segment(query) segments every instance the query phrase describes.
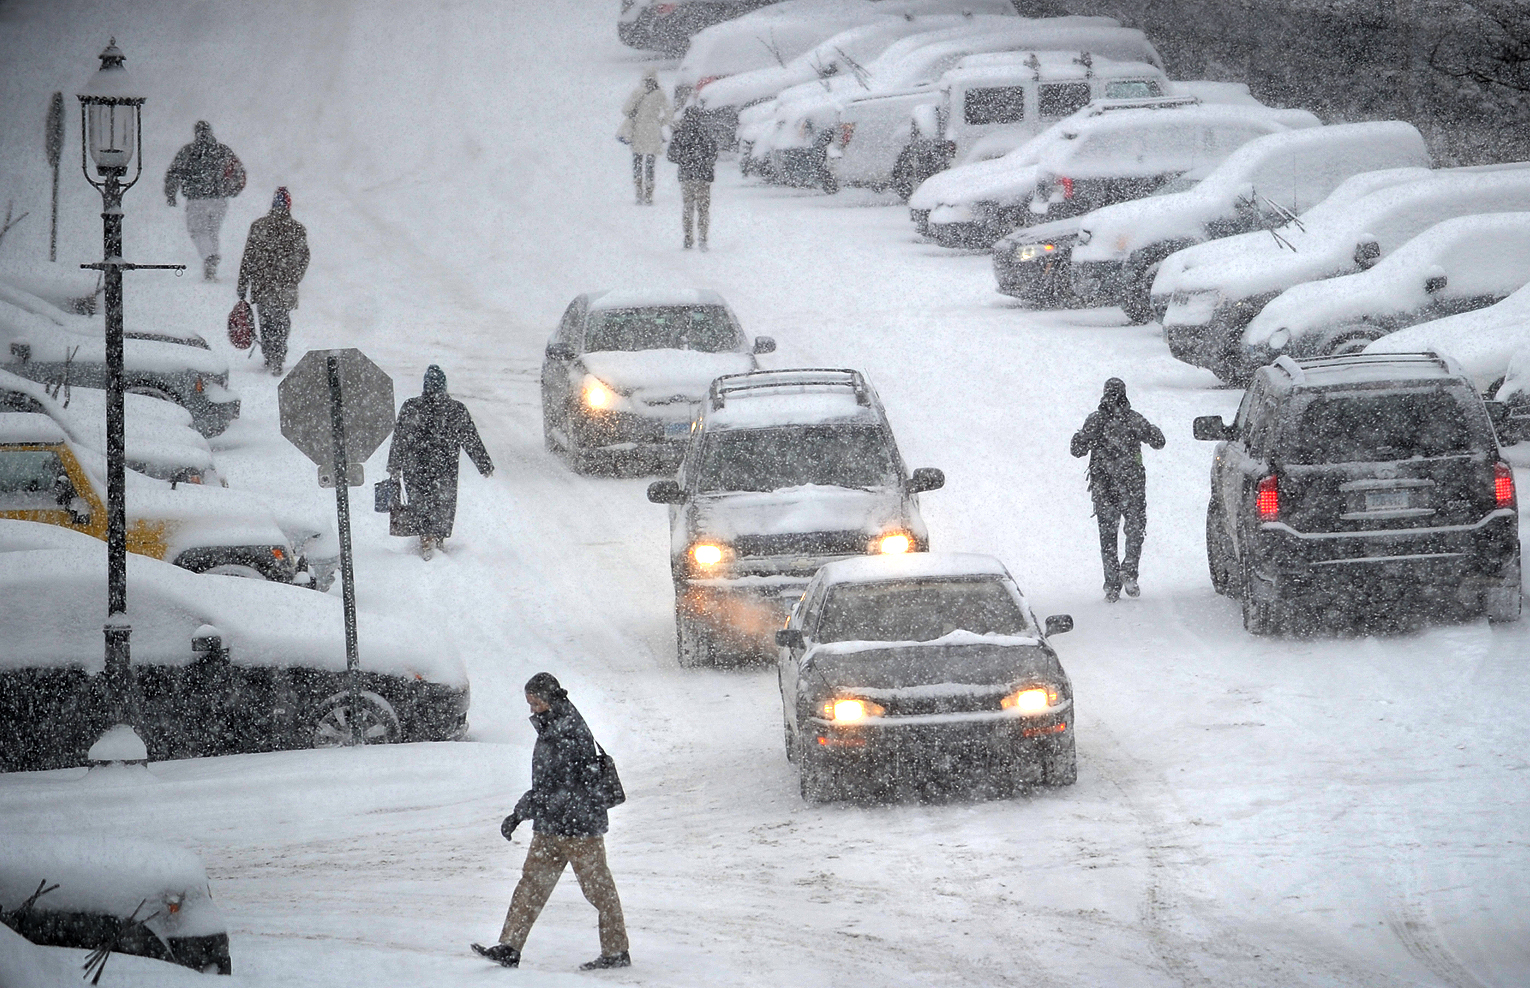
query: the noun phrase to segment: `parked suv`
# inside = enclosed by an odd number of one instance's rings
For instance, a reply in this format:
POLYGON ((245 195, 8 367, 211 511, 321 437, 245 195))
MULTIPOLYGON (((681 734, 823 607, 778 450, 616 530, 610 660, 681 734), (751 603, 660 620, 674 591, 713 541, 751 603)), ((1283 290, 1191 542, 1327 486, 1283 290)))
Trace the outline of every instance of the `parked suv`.
POLYGON ((854 370, 798 369, 731 375, 716 379, 697 419, 677 479, 654 482, 648 489, 649 501, 669 505, 678 656, 682 666, 698 665, 732 649, 767 648, 812 575, 826 562, 852 556, 929 550, 929 539, 919 508, 918 493, 943 487, 944 475, 934 468, 906 472, 881 403, 862 375, 854 370))
POLYGON ((1212 415, 1194 421, 1195 438, 1220 441, 1213 463, 1207 521, 1207 553, 1216 592, 1241 598, 1245 628, 1255 634, 1279 633, 1304 623, 1395 608, 1401 600, 1422 604, 1431 615, 1463 611, 1485 614, 1491 621, 1515 621, 1521 612, 1520 555, 1513 471, 1502 459, 1487 405, 1455 362, 1434 352, 1408 354, 1366 354, 1299 360, 1284 355, 1256 372, 1231 427, 1212 415))

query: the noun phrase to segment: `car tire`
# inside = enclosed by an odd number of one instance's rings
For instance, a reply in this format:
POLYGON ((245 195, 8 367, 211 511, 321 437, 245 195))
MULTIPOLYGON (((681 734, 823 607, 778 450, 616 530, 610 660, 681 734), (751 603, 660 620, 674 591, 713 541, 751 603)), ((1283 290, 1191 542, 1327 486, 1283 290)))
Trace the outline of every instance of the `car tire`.
POLYGON ((1044 756, 1041 763, 1042 775, 1042 785, 1048 787, 1059 787, 1073 785, 1077 779, 1077 768, 1076 745, 1073 733, 1070 729, 1051 752, 1044 756))
POLYGON ((563 449, 562 444, 556 439, 553 428, 554 418, 552 410, 544 400, 542 410, 544 441, 544 446, 548 451, 556 453, 563 449))
POLYGON ((1252 635, 1261 636, 1276 635, 1280 633, 1282 624, 1281 617, 1282 606, 1278 599, 1269 601, 1260 601, 1253 589, 1254 578, 1251 572, 1251 567, 1245 567, 1242 583, 1242 614, 1245 630, 1252 635))
POLYGON ((1220 524, 1220 505, 1214 500, 1208 504, 1206 526, 1206 543, 1209 573, 1213 589, 1218 595, 1229 596, 1233 591, 1232 565, 1231 552, 1227 537, 1220 524))
POLYGON ((1502 587, 1484 593, 1483 612, 1490 624, 1510 623, 1520 620, 1522 608, 1522 598, 1520 568, 1517 563, 1512 567, 1513 577, 1505 581, 1502 587))
POLYGON ((1154 321, 1155 314, 1151 302, 1151 286, 1161 266, 1161 261, 1148 266, 1133 277, 1127 287, 1125 297, 1120 304, 1131 325, 1145 325, 1154 321))
POLYGON ((1321 353, 1326 356, 1352 355, 1363 352, 1368 345, 1385 333, 1362 329, 1336 331, 1324 342, 1321 353))
POLYGON ((681 609, 677 608, 675 615, 677 651, 678 664, 684 668, 695 668, 715 664, 715 645, 704 623, 684 613, 681 609))
POLYGON ((799 785, 799 793, 804 801, 811 805, 832 801, 838 795, 832 772, 823 763, 823 756, 802 742, 797 749, 797 762, 799 785))
MULTIPOLYGON (((312 721, 312 746, 316 748, 341 747, 350 744, 352 725, 352 699, 349 690, 330 696, 317 705, 312 721)), ((361 718, 363 742, 367 744, 396 743, 402 738, 400 721, 396 711, 387 700, 374 692, 360 691, 357 715, 361 718)))

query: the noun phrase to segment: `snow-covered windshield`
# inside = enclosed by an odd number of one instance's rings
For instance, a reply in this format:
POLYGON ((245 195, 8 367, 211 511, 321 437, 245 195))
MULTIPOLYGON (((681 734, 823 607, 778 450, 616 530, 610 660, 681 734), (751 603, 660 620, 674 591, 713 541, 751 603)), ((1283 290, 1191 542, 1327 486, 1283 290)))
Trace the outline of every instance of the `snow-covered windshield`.
POLYGON ((696 305, 608 309, 591 313, 586 330, 586 352, 635 351, 654 349, 683 349, 715 353, 743 349, 742 335, 724 307, 713 305, 696 305))
POLYGON ((1293 422, 1285 459, 1302 464, 1399 460, 1414 457, 1433 457, 1471 452, 1472 432, 1465 407, 1457 397, 1444 389, 1412 392, 1316 397, 1293 422))
POLYGON ((898 483, 891 441, 884 430, 874 425, 806 425, 754 430, 734 430, 716 433, 706 439, 699 468, 699 484, 701 491, 740 491, 763 492, 807 485, 817 485, 856 488, 890 487, 898 483))
POLYGON ((832 589, 822 612, 814 639, 822 643, 842 641, 930 641, 959 630, 980 634, 1023 635, 1031 633, 1025 615, 1006 586, 997 579, 968 580, 930 579, 881 584, 848 584, 832 589))

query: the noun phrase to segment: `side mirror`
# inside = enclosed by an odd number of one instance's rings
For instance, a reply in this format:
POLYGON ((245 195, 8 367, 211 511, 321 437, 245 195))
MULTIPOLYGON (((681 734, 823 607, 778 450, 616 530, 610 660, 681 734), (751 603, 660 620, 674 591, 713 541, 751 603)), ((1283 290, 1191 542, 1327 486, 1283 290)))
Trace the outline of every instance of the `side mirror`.
POLYGON ((560 342, 553 342, 548 344, 545 353, 548 358, 565 362, 574 360, 577 356, 572 347, 560 342))
POLYGON ((1434 295, 1444 291, 1448 283, 1447 277, 1443 275, 1436 275, 1425 279, 1424 288, 1427 294, 1434 295))
POLYGON ((804 648, 804 637, 800 629, 780 629, 775 634, 775 641, 778 646, 789 648, 804 648))
POLYGON ((224 654, 223 641, 221 634, 214 626, 204 625, 197 630, 192 639, 192 650, 200 658, 218 658, 224 654))
POLYGON ((88 526, 93 518, 90 504, 84 499, 76 496, 70 499, 67 505, 67 509, 72 523, 77 525, 88 526))
POLYGON ((671 479, 657 481, 650 484, 647 490, 647 497, 650 502, 658 504, 682 504, 685 500, 684 492, 677 481, 671 479))
POLYGON ((945 478, 943 472, 936 468, 925 467, 914 470, 909 480, 905 482, 904 489, 906 493, 913 494, 941 489, 945 483, 945 478))
POLYGON ((1074 623, 1071 615, 1065 614, 1047 616, 1044 623, 1045 633, 1047 637, 1073 631, 1074 623))
POLYGON ((1219 441, 1228 440, 1234 438, 1236 433, 1234 428, 1224 423, 1221 416, 1198 416, 1193 421, 1193 435, 1196 440, 1219 441))
POLYGON ((754 338, 753 352, 756 354, 765 354, 775 352, 776 348, 776 342, 772 337, 760 336, 754 338))
POLYGON ((1379 243, 1374 239, 1367 238, 1356 243, 1353 256, 1354 263, 1363 270, 1371 267, 1380 259, 1381 251, 1379 243))

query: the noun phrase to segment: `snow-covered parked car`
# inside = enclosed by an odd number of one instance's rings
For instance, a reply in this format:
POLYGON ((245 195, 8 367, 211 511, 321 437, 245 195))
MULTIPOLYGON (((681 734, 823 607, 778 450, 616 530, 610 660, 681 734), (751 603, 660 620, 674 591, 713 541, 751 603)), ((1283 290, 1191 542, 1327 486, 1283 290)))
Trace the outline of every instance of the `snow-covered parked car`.
MULTIPOLYGON (((51 384, 102 389, 106 386, 105 344, 100 319, 66 313, 47 302, 0 281, 0 368, 25 378, 51 384)), ((124 382, 127 391, 177 403, 191 413, 194 427, 205 436, 219 435, 239 414, 240 400, 228 387, 228 362, 212 353, 200 336, 130 326, 125 329, 124 382)))
POLYGON ((1530 282, 1530 212, 1464 216, 1440 222, 1419 234, 1363 272, 1295 285, 1265 305, 1244 330, 1234 368, 1245 374, 1285 353, 1297 357, 1362 352, 1374 340, 1404 328, 1447 316, 1483 309, 1501 301, 1530 282))
POLYGON ((850 556, 928 551, 929 539, 917 495, 944 486, 944 474, 928 467, 907 473, 879 398, 858 371, 796 369, 733 375, 714 381, 695 426, 676 480, 657 481, 648 488, 648 500, 668 506, 678 657, 684 667, 712 662, 728 653, 767 645, 811 577, 825 562, 850 556))
POLYGON ((1368 344, 1363 352, 1379 354, 1433 350, 1449 355, 1484 393, 1508 404, 1518 418, 1525 413, 1530 397, 1526 371, 1530 371, 1530 327, 1530 283, 1493 305, 1416 324, 1382 337, 1368 344))
MULTIPOLYGON (((113 952, 159 960, 211 974, 233 973, 226 922, 214 900, 204 865, 194 852, 171 845, 99 836, 11 834, 0 845, 0 913, 9 927, 35 945, 93 950, 110 941, 113 952)), ((0 984, 34 988, 31 981, 8 982, 0 977, 0 984)))
POLYGON ((1530 210, 1530 163, 1423 171, 1399 168, 1357 175, 1308 212, 1277 229, 1253 231, 1199 244, 1173 253, 1161 263, 1152 287, 1155 311, 1163 311, 1164 338, 1176 359, 1211 370, 1225 381, 1244 380, 1249 369, 1242 360, 1241 333, 1268 302, 1293 285, 1366 270, 1427 228, 1448 218, 1483 213, 1530 210))
POLYGON ((1259 137, 1238 148, 1193 187, 1180 191, 1161 190, 1148 197, 1098 208, 1080 220, 1076 236, 1057 239, 1052 246, 1067 266, 1074 298, 1083 306, 1120 305, 1135 323, 1151 320, 1151 284, 1161 262, 1169 255, 1194 244, 1259 229, 1284 226, 1291 216, 1307 212, 1353 175, 1380 169, 1429 167, 1431 158, 1416 127, 1403 121, 1382 121, 1299 129, 1259 137))
MULTIPOLYGON (((354 718, 360 718, 368 743, 458 740, 466 733, 470 690, 461 661, 440 635, 425 640, 403 616, 362 611, 357 618, 362 696, 354 709, 348 687, 342 600, 280 584, 206 577, 144 556, 128 555, 128 618, 132 626, 131 661, 139 718, 136 725, 152 760, 347 744, 354 718)), ((6 635, 0 638, 0 771, 37 770, 81 765, 91 745, 114 721, 103 678, 106 560, 98 540, 57 527, 0 519, 0 599, 6 600, 6 635)))
POLYGON ((708 27, 746 14, 780 0, 622 0, 617 26, 618 36, 622 43, 633 48, 654 50, 670 54, 680 54, 686 50, 691 36, 708 27))
POLYGON ((1070 615, 1054 615, 1041 624, 1001 561, 972 554, 924 553, 828 562, 808 585, 784 629, 775 634, 787 756, 797 764, 802 797, 815 803, 858 788, 877 791, 958 781, 977 793, 1006 793, 1023 784, 1068 785, 1077 779, 1072 685, 1047 638, 1073 628, 1070 615))
POLYGON ((546 349, 541 375, 544 434, 549 449, 565 451, 576 470, 587 471, 614 459, 645 459, 670 470, 683 454, 696 413, 714 378, 756 369, 755 355, 774 351, 776 341, 765 336, 748 340, 725 300, 714 291, 697 289, 667 290, 598 291, 578 296, 568 307, 546 349))

